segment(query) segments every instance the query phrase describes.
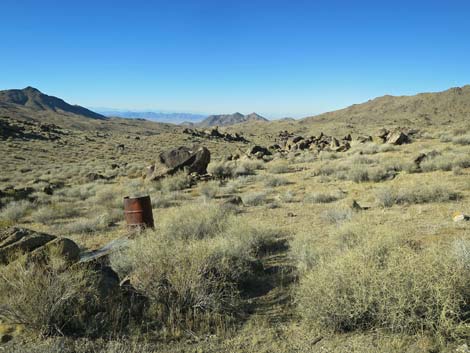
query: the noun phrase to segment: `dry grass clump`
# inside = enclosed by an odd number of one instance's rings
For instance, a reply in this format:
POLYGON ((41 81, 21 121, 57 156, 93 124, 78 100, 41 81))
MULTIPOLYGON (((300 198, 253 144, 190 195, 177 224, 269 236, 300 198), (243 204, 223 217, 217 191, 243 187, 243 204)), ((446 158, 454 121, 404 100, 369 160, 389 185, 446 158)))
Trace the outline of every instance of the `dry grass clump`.
POLYGON ((244 204, 250 206, 258 206, 264 204, 267 200, 267 196, 268 196, 266 192, 252 192, 250 193, 246 193, 241 196, 244 204))
POLYGON ((339 225, 352 219, 353 213, 351 209, 349 208, 332 208, 327 210, 322 213, 322 218, 323 218, 328 222, 335 225, 339 225))
POLYGON ((205 204, 203 205, 189 204, 181 207, 172 209, 164 218, 160 220, 158 227, 160 235, 166 237, 185 240, 190 239, 195 239, 212 238, 222 232, 227 225, 229 219, 232 215, 225 210, 214 204, 205 204))
POLYGON ((289 182, 286 178, 271 176, 272 177, 267 177, 264 181, 264 185, 267 187, 276 187, 289 184, 289 182))
POLYGON ((214 178, 222 180, 227 179, 232 177, 234 172, 234 167, 233 163, 229 162, 211 162, 208 166, 208 173, 210 173, 214 178))
POLYGON ((13 201, 8 204, 0 210, 0 220, 7 221, 17 222, 18 221, 28 214, 28 212, 32 209, 34 205, 30 201, 24 200, 18 201, 13 201))
POLYGON ((316 192, 318 193, 312 193, 305 195, 304 200, 304 202, 309 203, 330 203, 334 202, 343 198, 343 194, 338 192, 330 193, 332 192, 328 193, 316 192))
POLYGON ((185 172, 183 171, 170 176, 166 177, 161 180, 160 182, 160 186, 163 191, 168 192, 183 190, 191 187, 191 179, 189 175, 185 172))
POLYGON ((66 218, 77 217, 80 213, 75 207, 75 205, 71 204, 48 204, 50 205, 45 205, 39 208, 31 214, 31 218, 35 221, 41 223, 46 224, 58 219, 62 219, 66 218))
POLYGON ((114 218, 111 213, 105 213, 94 217, 86 218, 80 218, 73 221, 62 226, 58 226, 57 225, 58 229, 63 229, 66 233, 71 234, 81 234, 94 233, 106 229, 112 222, 114 218))
POLYGON ((209 200, 215 198, 220 191, 220 182, 216 181, 210 181, 206 182, 200 186, 200 191, 201 195, 206 199, 204 200, 209 200))
POLYGON ((454 144, 461 145, 470 145, 470 135, 461 135, 463 136, 458 136, 453 138, 452 141, 454 144))
POLYGON ((289 162, 282 160, 278 161, 269 163, 268 172, 272 174, 281 174, 290 172, 289 162))
POLYGON ((320 262, 302 278, 297 294, 300 315, 309 323, 325 330, 339 332, 358 331, 372 329, 385 329, 391 332, 411 335, 426 332, 444 337, 457 336, 465 331, 466 307, 470 303, 469 272, 458 258, 447 248, 439 244, 421 250, 413 248, 406 244, 390 240, 385 237, 374 240, 370 239, 363 244, 320 262))
POLYGON ((390 187, 379 189, 376 194, 376 199, 379 206, 384 207, 390 207, 394 205, 407 204, 419 204, 437 202, 441 202, 454 201, 459 199, 460 195, 458 192, 452 191, 445 187, 438 185, 416 185, 408 188, 392 188, 390 187))

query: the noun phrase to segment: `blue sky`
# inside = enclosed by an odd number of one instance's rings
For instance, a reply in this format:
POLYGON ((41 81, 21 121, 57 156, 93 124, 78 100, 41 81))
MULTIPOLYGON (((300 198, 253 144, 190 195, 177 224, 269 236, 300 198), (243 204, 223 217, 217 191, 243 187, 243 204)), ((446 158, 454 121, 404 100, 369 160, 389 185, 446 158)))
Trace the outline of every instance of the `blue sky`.
POLYGON ((292 116, 302 117, 340 108, 385 94, 406 95, 426 91, 437 91, 470 83, 470 1, 378 1, 267 1, 263 0, 237 1, 181 1, 177 0, 159 1, 87 1, 43 1, 2 0, 0 8, 1 51, 0 56, 0 89, 21 88, 29 85, 73 103, 91 107, 212 113, 249 112, 255 111, 270 117, 292 116))

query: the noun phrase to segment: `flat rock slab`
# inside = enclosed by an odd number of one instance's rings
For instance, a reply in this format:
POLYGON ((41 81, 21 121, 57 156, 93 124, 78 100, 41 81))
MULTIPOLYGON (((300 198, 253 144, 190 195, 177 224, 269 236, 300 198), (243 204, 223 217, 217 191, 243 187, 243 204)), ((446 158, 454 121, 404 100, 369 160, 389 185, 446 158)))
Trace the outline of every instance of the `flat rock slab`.
POLYGON ((80 261, 78 261, 82 263, 89 262, 99 259, 112 253, 118 251, 127 247, 130 239, 124 238, 119 238, 121 239, 116 239, 110 242, 101 248, 97 250, 85 253, 80 256, 80 261))

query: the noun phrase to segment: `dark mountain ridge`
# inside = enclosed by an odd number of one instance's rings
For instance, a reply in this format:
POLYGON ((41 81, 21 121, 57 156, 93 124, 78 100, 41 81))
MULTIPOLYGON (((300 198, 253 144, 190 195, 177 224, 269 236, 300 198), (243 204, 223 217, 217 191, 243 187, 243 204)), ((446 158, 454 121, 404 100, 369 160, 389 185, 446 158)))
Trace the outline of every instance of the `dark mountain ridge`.
POLYGON ((36 112, 44 112, 51 111, 57 113, 61 113, 72 114, 92 119, 104 120, 108 119, 104 116, 78 105, 72 105, 59 98, 44 94, 37 89, 32 87, 27 87, 23 89, 13 89, 0 91, 0 102, 5 109, 10 105, 22 106, 36 112))

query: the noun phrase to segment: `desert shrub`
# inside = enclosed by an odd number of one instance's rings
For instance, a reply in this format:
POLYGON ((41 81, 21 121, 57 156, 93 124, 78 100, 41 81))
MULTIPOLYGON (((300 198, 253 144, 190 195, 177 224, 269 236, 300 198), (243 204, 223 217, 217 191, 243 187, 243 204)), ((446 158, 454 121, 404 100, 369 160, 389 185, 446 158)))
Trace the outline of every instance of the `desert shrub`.
POLYGON ((349 170, 348 174, 348 178, 356 183, 365 182, 369 181, 369 175, 368 170, 363 167, 365 166, 355 165, 349 170))
POLYGON ((190 204, 173 209, 160 221, 158 226, 161 236, 179 239, 189 239, 194 238, 198 239, 215 237, 218 234, 226 227, 231 214, 225 210, 213 204, 207 204, 201 205, 197 204, 190 204))
POLYGON ((445 187, 438 185, 417 185, 407 188, 394 189, 390 188, 384 188, 377 191, 376 196, 377 203, 382 207, 390 207, 396 204, 419 204, 435 202, 442 202, 458 200, 460 197, 460 193, 449 190, 445 187))
POLYGON ((261 205, 265 203, 267 199, 267 194, 264 192, 251 192, 253 193, 249 193, 242 195, 243 204, 251 206, 256 206, 261 205))
POLYGON ((45 205, 35 210, 31 215, 31 217, 34 221, 46 224, 49 222, 59 219, 69 218, 76 217, 80 215, 80 211, 76 208, 74 204, 63 204, 65 203, 59 204, 54 203, 52 204, 45 205))
POLYGON ((390 179, 392 177, 396 174, 395 168, 393 168, 382 166, 378 166, 380 167, 371 168, 368 172, 368 179, 371 181, 375 182, 379 182, 390 179))
POLYGON ((201 195, 207 200, 215 198, 220 189, 220 185, 219 182, 215 181, 210 181, 201 185, 200 190, 201 195))
POLYGON ((216 179, 226 179, 232 177, 234 174, 234 167, 233 163, 227 162, 219 162, 215 163, 210 163, 208 167, 208 172, 213 175, 216 179))
POLYGON ((93 271, 86 268, 75 267, 64 270, 65 266, 64 260, 59 257, 52 257, 47 266, 22 260, 16 261, 8 265, 0 268, 0 319, 15 323, 24 324, 27 328, 43 335, 61 335, 65 334, 82 335, 89 335, 104 334, 106 325, 101 321, 106 319, 103 309, 98 301, 97 296, 96 278, 93 271))
POLYGON ((375 160, 369 157, 362 155, 357 155, 351 159, 350 162, 353 165, 367 165, 375 163, 375 160))
POLYGON ((445 143, 452 142, 452 137, 447 134, 443 134, 441 135, 440 135, 439 139, 441 140, 439 141, 445 143))
POLYGON ((333 208, 327 210, 323 212, 322 217, 327 221, 332 224, 340 225, 344 222, 349 221, 352 217, 353 214, 351 209, 349 208, 333 208))
POLYGON ((470 301, 469 280, 469 273, 458 259, 447 249, 439 245, 420 250, 381 238, 350 250, 321 262, 311 271, 302 278, 298 292, 299 312, 307 322, 327 330, 339 332, 374 329, 385 329, 395 333, 408 334, 415 334, 426 331, 432 334, 448 337, 458 333, 464 327, 460 320, 464 319, 465 307, 470 301))
POLYGON ((294 191, 288 190, 285 192, 280 194, 278 197, 281 202, 287 203, 291 203, 295 201, 295 193, 293 192, 294 191))
POLYGON ((287 161, 279 161, 275 162, 271 162, 268 168, 268 172, 274 174, 280 174, 287 173, 290 171, 289 164, 287 161))
POLYGON ((452 159, 447 155, 437 155, 436 157, 430 158, 425 159, 420 165, 421 170, 425 172, 435 171, 437 170, 450 171, 452 168, 452 159))
POLYGON ((393 145, 387 144, 383 144, 378 147, 378 152, 383 153, 392 152, 398 150, 396 149, 398 148, 393 145))
POLYGON ((334 202, 342 198, 342 194, 338 193, 339 192, 331 193, 325 193, 320 192, 316 193, 311 193, 307 194, 304 198, 304 202, 309 203, 329 203, 334 202))
POLYGON ((379 152, 380 148, 380 147, 378 144, 371 142, 358 146, 357 151, 362 154, 367 155, 375 154, 379 152))
POLYGON ((452 141, 454 144, 463 145, 470 145, 470 135, 461 135, 463 136, 454 137, 452 140, 452 141))
POLYGON ((260 160, 246 160, 239 162, 235 167, 233 171, 233 176, 239 176, 254 175, 256 170, 262 169, 264 167, 264 163, 260 160))
MULTIPOLYGON (((254 277, 257 263, 255 256, 272 237, 273 233, 264 229, 252 228, 245 223, 225 217, 219 219, 220 226, 207 231, 212 237, 201 237, 199 220, 193 220, 192 227, 188 222, 187 231, 194 230, 194 232, 181 237, 170 236, 168 227, 149 232, 133 241, 128 249, 111 257, 112 266, 123 276, 128 275, 132 277, 136 285, 150 300, 150 307, 148 315, 152 321, 161 323, 161 328, 171 332, 181 328, 193 331, 210 331, 221 329, 243 310, 240 294, 244 287, 244 283, 254 277)), ((180 208, 181 216, 171 215, 168 220, 162 219, 163 224, 172 223, 179 219, 184 219, 187 211, 180 208)))
POLYGON ((171 195, 165 195, 161 193, 158 193, 151 196, 151 201, 153 209, 154 208, 167 208, 171 206, 172 206, 173 202, 171 195))
POLYGON ((186 172, 182 171, 171 176, 166 177, 161 180, 160 183, 161 189, 166 192, 169 192, 183 190, 191 187, 191 178, 186 172))
POLYGON ((0 219, 4 221, 9 221, 16 222, 25 216, 26 216, 29 211, 33 208, 33 204, 29 201, 25 200, 19 201, 13 201, 8 204, 0 210, 0 219))
POLYGON ((276 187, 289 184, 289 182, 287 179, 280 177, 267 177, 264 182, 264 185, 267 187, 276 187))
POLYGON ((319 152, 318 157, 321 161, 330 160, 338 159, 339 158, 337 153, 336 152, 324 151, 320 151, 320 154, 319 152))
POLYGON ((317 265, 320 260, 320 256, 317 250, 317 246, 313 246, 312 244, 315 244, 315 238, 312 234, 307 232, 296 234, 290 242, 289 257, 294 261, 299 272, 303 274, 312 269, 317 265))
POLYGON ((65 232, 74 234, 78 234, 93 233, 104 229, 108 227, 110 221, 106 213, 92 218, 81 218, 72 222, 66 224, 61 228, 65 230, 65 232))

